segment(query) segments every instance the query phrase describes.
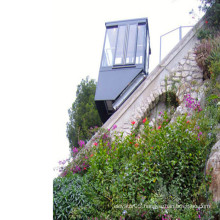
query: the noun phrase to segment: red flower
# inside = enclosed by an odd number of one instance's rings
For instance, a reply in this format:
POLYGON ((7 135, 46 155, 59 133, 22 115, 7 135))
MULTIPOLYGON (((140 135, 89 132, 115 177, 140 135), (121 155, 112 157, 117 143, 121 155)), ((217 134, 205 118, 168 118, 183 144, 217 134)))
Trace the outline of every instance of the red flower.
POLYGON ((143 118, 143 123, 147 122, 146 121, 146 117, 144 120, 143 118))
POLYGON ((161 126, 162 125, 158 126, 158 129, 162 128, 161 127, 161 126))
POLYGON ((92 154, 89 156, 92 157, 94 155, 92 154))
POLYGON ((135 147, 138 147, 139 144, 137 143, 136 142, 135 147))
POLYGON ((208 24, 208 21, 206 19, 205 23, 208 24))
POLYGON ((188 123, 186 124, 190 123, 189 119, 186 123, 188 123))
POLYGON ((99 144, 96 142, 95 141, 94 146, 97 146, 99 144))
POLYGON ((134 125, 135 123, 135 121, 130 122, 134 125))
POLYGON ((84 167, 84 170, 86 170, 86 167, 84 167))

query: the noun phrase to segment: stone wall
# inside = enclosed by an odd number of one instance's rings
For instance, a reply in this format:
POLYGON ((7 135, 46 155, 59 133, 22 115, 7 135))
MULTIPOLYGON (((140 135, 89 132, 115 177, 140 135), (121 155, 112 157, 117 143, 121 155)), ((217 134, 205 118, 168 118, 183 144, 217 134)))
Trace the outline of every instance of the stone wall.
POLYGON ((212 181, 210 186, 210 190, 213 194, 213 199, 215 202, 220 201, 220 139, 212 148, 211 155, 210 153, 209 159, 207 163, 206 170, 206 172, 210 174, 210 170, 211 171, 212 181))
POLYGON ((176 93, 180 103, 183 101, 183 98, 185 94, 190 93, 193 98, 199 98, 198 96, 201 85, 202 87, 203 81, 203 73, 201 69, 198 66, 195 60, 195 54, 193 49, 189 50, 187 54, 183 59, 179 61, 177 66, 171 70, 169 75, 162 82, 161 80, 160 86, 163 88, 167 87, 167 90, 171 90, 176 93), (172 90, 174 89, 175 91, 172 90))

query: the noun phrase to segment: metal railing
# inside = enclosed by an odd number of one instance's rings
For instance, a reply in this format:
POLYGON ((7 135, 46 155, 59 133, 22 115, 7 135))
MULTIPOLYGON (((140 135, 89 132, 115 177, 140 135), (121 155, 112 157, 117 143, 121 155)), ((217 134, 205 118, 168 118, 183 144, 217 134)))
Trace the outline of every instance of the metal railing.
POLYGON ((178 30, 179 30, 179 42, 182 38, 182 28, 187 28, 192 27, 194 26, 179 26, 179 27, 172 30, 160 36, 160 51, 159 58, 159 62, 161 62, 161 55, 162 41, 162 37, 163 37, 168 34, 170 34, 170 33, 175 31, 178 30))

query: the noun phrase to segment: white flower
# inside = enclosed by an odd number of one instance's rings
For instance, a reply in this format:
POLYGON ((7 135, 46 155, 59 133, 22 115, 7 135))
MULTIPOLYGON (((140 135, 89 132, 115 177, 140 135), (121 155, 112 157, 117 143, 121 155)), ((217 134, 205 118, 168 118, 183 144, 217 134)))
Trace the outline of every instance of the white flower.
POLYGON ((124 215, 128 212, 125 210, 121 213, 124 215))

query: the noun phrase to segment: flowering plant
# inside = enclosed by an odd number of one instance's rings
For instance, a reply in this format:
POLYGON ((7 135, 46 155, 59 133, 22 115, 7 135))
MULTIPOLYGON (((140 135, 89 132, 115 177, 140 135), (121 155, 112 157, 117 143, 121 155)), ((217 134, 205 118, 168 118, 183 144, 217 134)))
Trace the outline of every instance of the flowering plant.
MULTIPOLYGON (((213 139, 209 137, 210 130, 203 114, 207 114, 205 110, 197 111, 197 108, 190 120, 188 120, 187 115, 181 116, 174 123, 170 124, 166 113, 161 113, 160 124, 156 129, 149 125, 149 121, 144 119, 142 120, 144 127, 143 132, 139 133, 132 126, 131 134, 122 139, 123 134, 115 133, 114 139, 109 141, 108 133, 103 133, 97 141, 93 142, 93 151, 88 151, 79 165, 75 164, 70 173, 65 176, 69 177, 74 173, 82 173, 87 182, 82 190, 93 204, 88 209, 83 211, 84 215, 88 217, 85 213, 94 213, 87 215, 95 217, 106 218, 110 216, 113 218, 128 217, 135 219, 139 216, 141 218, 152 219, 171 218, 183 218, 187 215, 191 219, 203 213, 197 213, 195 209, 183 214, 177 210, 173 210, 168 213, 164 209, 148 210, 142 208, 138 210, 135 209, 113 208, 122 204, 127 204, 131 205, 138 204, 153 205, 155 201, 161 205, 167 205, 175 203, 181 204, 190 202, 198 199, 195 195, 199 191, 199 187, 203 184, 203 171, 206 157, 211 145, 213 139), (161 187, 161 180, 163 180, 163 184, 161 187)), ((78 208, 74 208, 73 212, 76 217, 82 210, 78 208)), ((192 101, 192 99, 187 100, 192 101)))

